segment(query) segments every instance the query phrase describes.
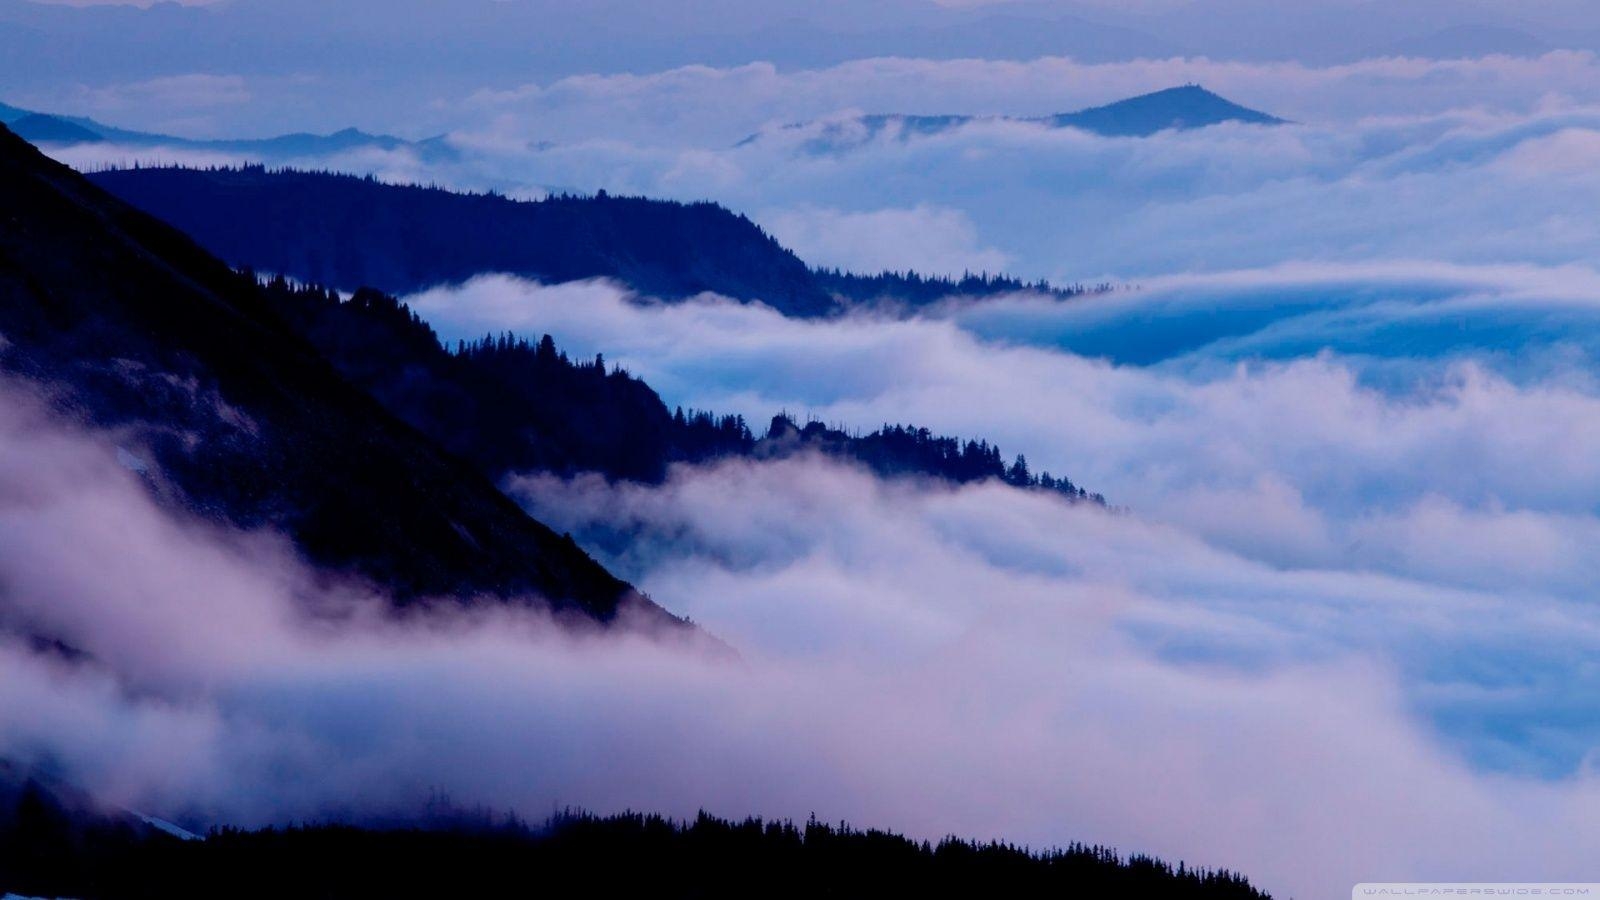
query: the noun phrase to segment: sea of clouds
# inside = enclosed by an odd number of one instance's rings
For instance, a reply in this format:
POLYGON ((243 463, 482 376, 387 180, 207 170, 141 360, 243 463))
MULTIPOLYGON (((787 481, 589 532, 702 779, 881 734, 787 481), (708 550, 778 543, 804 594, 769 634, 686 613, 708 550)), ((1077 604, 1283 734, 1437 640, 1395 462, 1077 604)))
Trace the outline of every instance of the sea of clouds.
MULTIPOLYGON (((999 270, 1067 283, 1252 268, 1297 260, 1356 262, 1375 258, 1554 265, 1596 258, 1600 232, 1585 214, 1600 198, 1600 64, 1590 52, 1555 51, 1542 57, 1446 61, 1387 59, 1332 67, 1186 60, 1088 65, 1057 58, 1029 62, 868 60, 817 70, 781 71, 763 63, 733 68, 692 67, 648 75, 577 76, 517 89, 479 92, 451 103, 460 117, 448 139, 461 155, 455 162, 426 161, 410 150, 360 150, 341 155, 275 162, 376 172, 387 179, 504 190, 519 196, 594 190, 720 202, 752 216, 811 263, 867 270, 914 267, 926 271, 999 270), (866 112, 1046 115, 1190 81, 1199 82, 1237 101, 1294 121, 1277 128, 1232 125, 1139 138, 1112 138, 1009 121, 982 121, 940 135, 906 138, 891 132, 836 153, 813 152, 817 131, 866 112)), ((64 160, 85 168, 143 160, 212 164, 237 158, 207 151, 98 144, 57 151, 64 160)))
MULTIPOLYGON (((1595 784, 1581 753, 1597 632, 1589 604, 1563 596, 1560 538, 1593 544, 1595 527, 1568 536, 1539 513, 1461 510, 1436 500, 1373 524, 1369 537, 1403 536, 1389 565, 1276 563, 1239 548, 1266 542, 1245 533, 1225 542, 1154 515, 1112 511, 987 484, 960 489, 891 482, 815 459, 682 470, 660 488, 527 476, 507 486, 537 514, 575 534, 656 598, 738 649, 738 657, 630 634, 566 634, 534 611, 480 610, 391 621, 359 587, 328 588, 271 535, 230 534, 156 510, 114 435, 87 435, 48 419, 9 387, 0 464, 0 556, 8 626, 54 635, 91 656, 77 662, 15 640, 0 641, 0 755, 51 770, 111 801, 192 824, 402 816, 435 794, 534 816, 558 806, 844 818, 934 838, 950 832, 1048 844, 1082 838, 1240 870, 1285 895, 1318 896, 1376 871, 1412 878, 1500 878, 1531 867, 1552 877, 1581 878, 1593 857, 1595 784), (1491 589, 1429 557, 1459 535, 1485 546, 1508 534, 1528 550, 1513 590, 1491 589), (1559 771, 1539 771, 1540 757, 1563 757, 1559 771)), ((1268 490, 1207 497, 1202 513, 1246 531, 1271 528, 1253 517, 1276 498, 1268 490)))
MULTIPOLYGON (((1332 67, 1196 62, 1117 64, 873 61, 808 72, 758 66, 574 79, 472 97, 479 120, 456 131, 461 162, 429 167, 403 153, 322 161, 399 178, 524 191, 595 188, 720 201, 755 216, 812 262, 866 268, 1005 269, 1062 280, 1112 278, 1117 290, 1062 303, 1028 295, 891 316, 802 322, 714 297, 661 306, 607 283, 542 286, 493 275, 409 299, 445 338, 549 331, 569 353, 602 353, 649 381, 668 403, 745 414, 758 428, 779 409, 856 429, 903 421, 991 442, 1111 499, 1112 511, 1004 488, 891 482, 815 458, 680 470, 658 488, 526 474, 505 485, 528 509, 739 652, 738 660, 631 635, 564 635, 531 612, 481 612, 392 623, 359 587, 330 588, 303 570, 274 536, 224 534, 156 511, 108 436, 55 424, 11 387, 0 425, 0 574, 11 616, 94 654, 85 667, 12 643, 0 654, 0 755, 48 762, 105 796, 173 817, 247 823, 402 812, 435 791, 536 816, 558 804, 841 818, 933 837, 949 832, 1046 844, 1081 839, 1238 869, 1283 896, 1328 896, 1365 879, 1589 878, 1596 847, 1600 540, 1600 206, 1600 72, 1589 54, 1557 53, 1533 60, 1384 61, 1332 67), (1189 79, 1298 123, 1113 139, 1000 122, 818 155, 779 124, 877 111, 1047 114, 1189 79)), ((126 151, 101 147, 66 154, 84 167, 126 151)))
MULTIPOLYGON (((1032 464, 1104 493, 1133 519, 1163 526, 1295 582, 1264 590, 1187 574, 1160 592, 1292 627, 1312 647, 1359 647, 1406 671, 1412 699, 1467 756, 1492 767, 1565 775, 1585 766, 1600 717, 1588 715, 1587 626, 1541 634, 1546 615, 1589 620, 1600 526, 1600 407, 1586 338, 1600 325, 1600 309, 1493 271, 1456 268, 1433 274, 1393 269, 1215 279, 1061 302, 1025 297, 951 308, 910 320, 868 316, 808 323, 713 298, 680 306, 641 305, 605 283, 547 288, 500 277, 417 296, 414 303, 449 338, 502 328, 552 331, 581 355, 598 349, 653 384, 673 403, 744 414, 758 426, 780 408, 854 429, 908 421, 961 437, 988 437, 1032 464), (1345 584, 1320 603, 1302 576, 1311 573, 1345 584), (1489 604, 1473 617, 1434 619, 1439 610, 1489 604)), ((1216 646, 1192 633, 1172 639, 1187 650, 1238 661, 1280 658, 1308 648, 1281 638, 1216 646)), ((1163 551, 1115 567, 1134 583, 1157 576, 1163 551)), ((573 503, 565 499, 533 507, 542 517, 565 521, 573 503)), ((1108 555, 1086 543, 1078 567, 1108 555)), ((629 533, 625 520, 592 524, 629 533)), ((651 585, 648 566, 628 572, 651 585)))

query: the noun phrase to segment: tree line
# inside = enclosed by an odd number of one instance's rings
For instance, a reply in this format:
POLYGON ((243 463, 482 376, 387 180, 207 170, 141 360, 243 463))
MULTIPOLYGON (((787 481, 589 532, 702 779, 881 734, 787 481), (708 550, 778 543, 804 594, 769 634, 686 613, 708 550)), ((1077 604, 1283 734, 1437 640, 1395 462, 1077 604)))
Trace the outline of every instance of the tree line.
POLYGON ((514 816, 453 815, 418 825, 307 825, 256 830, 217 828, 199 840, 180 839, 129 817, 74 818, 31 785, 11 810, 0 810, 0 893, 105 900, 128 898, 310 897, 326 900, 426 897, 573 896, 690 898, 943 897, 1071 898, 1156 897, 1166 900, 1264 900, 1268 896, 1235 872, 1192 867, 1079 843, 1045 850, 951 837, 935 842, 840 823, 723 819, 704 812, 687 821, 633 812, 603 816, 569 808, 534 826, 514 816))
POLYGON ((1074 499, 1104 504, 1104 498, 1049 472, 1034 473, 1023 455, 1007 462, 995 444, 937 435, 925 428, 887 423, 869 434, 851 433, 816 422, 798 423, 786 415, 775 416, 764 433, 756 434, 742 416, 668 407, 648 384, 602 358, 571 358, 546 334, 536 342, 508 332, 445 346, 431 327, 397 298, 365 288, 346 300, 334 291, 276 276, 260 283, 271 304, 349 379, 380 401, 388 410, 497 480, 518 472, 545 471, 568 476, 591 471, 612 478, 659 484, 675 463, 707 463, 730 458, 772 458, 807 452, 855 462, 883 476, 922 476, 959 484, 996 480, 1019 488, 1051 491, 1074 499))

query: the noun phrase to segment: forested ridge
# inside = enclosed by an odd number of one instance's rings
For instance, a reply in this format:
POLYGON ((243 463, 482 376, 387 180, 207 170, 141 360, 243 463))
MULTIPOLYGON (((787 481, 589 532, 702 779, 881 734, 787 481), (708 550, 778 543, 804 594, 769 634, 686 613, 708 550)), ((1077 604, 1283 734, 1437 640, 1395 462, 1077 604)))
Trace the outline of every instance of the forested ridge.
POLYGON ((886 423, 879 430, 862 434, 777 414, 759 435, 742 416, 671 408, 646 383, 600 357, 576 360, 559 350, 550 334, 534 342, 507 332, 446 347, 431 327, 397 298, 367 288, 346 299, 330 289, 296 284, 276 275, 262 289, 287 320, 350 380, 374 396, 393 413, 498 481, 511 474, 544 471, 567 475, 593 471, 614 478, 659 484, 673 463, 704 463, 729 458, 771 459, 808 452, 849 460, 887 477, 922 476, 959 484, 995 479, 1022 488, 1051 490, 1074 499, 1105 503, 1068 479, 1031 470, 1024 456, 1008 459, 990 442, 939 436, 924 428, 886 423))
POLYGON ((413 826, 308 825, 252 831, 221 827, 198 839, 179 838, 130 814, 102 815, 69 814, 49 790, 29 782, 0 811, 0 892, 106 900, 122 898, 311 897, 332 900, 415 897, 478 897, 566 895, 696 898, 922 897, 1095 898, 1119 896, 1190 900, 1264 900, 1267 896, 1236 873, 1194 868, 1080 843, 1046 850, 950 837, 937 842, 917 841, 886 831, 830 823, 723 819, 703 812, 687 821, 630 812, 606 817, 568 809, 533 827, 514 816, 430 807, 413 826))
POLYGON ((249 165, 236 168, 144 167, 93 172, 89 178, 126 201, 188 232, 214 253, 232 264, 350 291, 366 286, 401 295, 490 273, 505 273, 551 283, 597 278, 612 279, 640 293, 671 301, 709 292, 737 300, 763 303, 791 317, 829 316, 863 305, 919 306, 952 296, 971 299, 1024 290, 1065 298, 1086 292, 1082 286, 1058 287, 987 274, 969 274, 959 279, 890 272, 864 275, 812 268, 747 217, 710 202, 689 203, 632 196, 555 194, 539 200, 516 200, 494 193, 456 192, 429 186, 387 184, 370 177, 249 165))

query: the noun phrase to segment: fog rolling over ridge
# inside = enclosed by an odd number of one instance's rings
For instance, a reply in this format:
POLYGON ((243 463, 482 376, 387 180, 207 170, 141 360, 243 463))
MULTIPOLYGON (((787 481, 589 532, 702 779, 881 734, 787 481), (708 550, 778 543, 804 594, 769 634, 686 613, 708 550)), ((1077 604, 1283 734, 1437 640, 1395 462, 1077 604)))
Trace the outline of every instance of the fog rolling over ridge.
POLYGON ((1326 897, 1374 880, 1583 882, 1598 877, 1600 485, 1600 20, 1587 4, 1247 0, 507 3, 77 5, 0 0, 0 116, 38 144, 0 137, 0 895, 197 897, 271 859, 255 895, 494 895, 493 874, 586 871, 591 890, 674 896, 969 893, 1326 897), (146 816, 200 836, 180 844, 146 816))

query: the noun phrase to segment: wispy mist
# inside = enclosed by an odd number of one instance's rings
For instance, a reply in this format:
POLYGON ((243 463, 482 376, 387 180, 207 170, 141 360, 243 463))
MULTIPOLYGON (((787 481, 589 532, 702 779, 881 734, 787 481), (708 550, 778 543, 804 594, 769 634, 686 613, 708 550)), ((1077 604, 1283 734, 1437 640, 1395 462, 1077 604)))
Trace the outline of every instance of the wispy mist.
POLYGON ((993 485, 951 490, 884 484, 862 473, 809 460, 682 471, 661 489, 527 478, 513 487, 535 510, 605 546, 604 531, 626 528, 633 538, 616 560, 655 593, 740 649, 739 660, 619 634, 572 636, 525 612, 440 613, 397 622, 378 615, 358 590, 315 585, 271 535, 233 535, 157 512, 104 435, 88 437, 28 416, 7 420, 3 569, 9 622, 56 636, 91 656, 80 663, 5 642, 0 753, 51 767, 109 799, 175 817, 250 824, 335 815, 357 819, 405 814, 432 793, 536 815, 555 805, 847 817, 935 837, 953 831, 1044 843, 1087 838, 1250 871, 1269 887, 1310 895, 1374 869, 1417 877, 1503 874, 1511 861, 1577 877, 1592 845, 1587 775, 1549 781, 1477 772, 1412 716, 1406 680, 1393 664, 1339 638, 1341 630, 1367 631, 1373 613, 1426 639, 1464 609, 1482 609, 1517 627, 1581 628, 1581 618, 1552 610, 1536 624, 1490 600, 1406 580, 1332 572, 1286 572, 1217 549, 1168 527, 993 485))

